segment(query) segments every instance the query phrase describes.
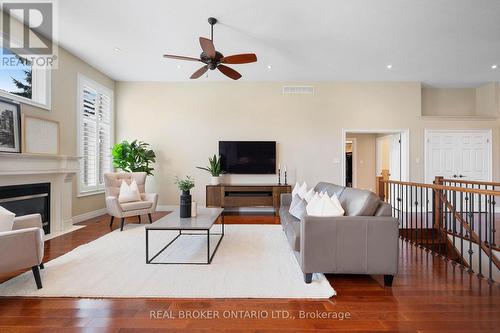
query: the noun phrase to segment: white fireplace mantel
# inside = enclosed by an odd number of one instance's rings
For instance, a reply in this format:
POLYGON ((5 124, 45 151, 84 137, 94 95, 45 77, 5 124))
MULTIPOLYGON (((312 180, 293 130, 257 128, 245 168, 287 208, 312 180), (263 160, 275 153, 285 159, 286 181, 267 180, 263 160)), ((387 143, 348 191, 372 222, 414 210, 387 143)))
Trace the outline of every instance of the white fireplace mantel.
POLYGON ((36 174, 56 174, 60 173, 69 174, 76 174, 79 170, 79 157, 73 156, 36 154, 22 153, 0 153, 0 175, 13 175, 36 174))
POLYGON ((73 156, 18 153, 0 153, 0 186, 17 185, 51 182, 50 207, 51 233, 63 231, 72 225, 72 179, 79 171, 79 157, 73 156))

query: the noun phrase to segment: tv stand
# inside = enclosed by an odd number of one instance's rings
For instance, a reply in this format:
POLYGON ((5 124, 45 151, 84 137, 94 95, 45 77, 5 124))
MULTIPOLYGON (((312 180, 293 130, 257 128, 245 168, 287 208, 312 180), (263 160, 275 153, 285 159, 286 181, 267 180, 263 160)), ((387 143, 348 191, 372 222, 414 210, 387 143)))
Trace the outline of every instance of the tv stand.
POLYGON ((291 186, 282 184, 222 184, 218 185, 206 185, 206 206, 209 207, 235 208, 244 207, 273 207, 275 211, 275 215, 279 215, 280 203, 280 197, 282 193, 291 193, 291 186))

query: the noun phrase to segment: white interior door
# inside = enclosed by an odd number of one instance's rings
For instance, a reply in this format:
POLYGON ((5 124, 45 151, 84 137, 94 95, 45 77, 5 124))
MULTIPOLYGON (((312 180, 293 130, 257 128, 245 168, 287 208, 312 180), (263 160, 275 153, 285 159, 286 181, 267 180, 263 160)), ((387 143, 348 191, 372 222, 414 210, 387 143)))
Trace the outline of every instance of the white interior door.
POLYGON ((401 145, 400 134, 396 134, 391 136, 390 141, 391 139, 390 150, 390 180, 395 180, 399 181, 402 180, 401 173, 402 164, 401 153, 401 145))
POLYGON ((433 130, 431 131, 426 131, 426 182, 431 184, 436 176, 442 176, 449 179, 457 179, 487 181, 491 181, 491 132, 488 130, 464 130, 446 131, 433 130))

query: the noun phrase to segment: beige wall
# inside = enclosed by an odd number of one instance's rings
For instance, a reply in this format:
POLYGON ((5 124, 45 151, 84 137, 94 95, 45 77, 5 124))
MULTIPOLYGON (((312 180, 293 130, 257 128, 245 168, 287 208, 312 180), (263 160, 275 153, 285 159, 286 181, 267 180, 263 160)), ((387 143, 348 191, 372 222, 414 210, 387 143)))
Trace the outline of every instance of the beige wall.
POLYGON ((442 88, 422 87, 422 115, 427 116, 476 116, 493 117, 498 115, 500 109, 499 96, 498 97, 499 88, 497 82, 487 83, 476 88, 442 88))
POLYGON ((375 192, 376 162, 376 134, 361 134, 347 133, 347 139, 355 139, 353 159, 353 170, 356 184, 355 188, 367 189, 375 192))
MULTIPOLYGON (((160 193, 160 204, 178 204, 178 192, 173 182, 174 175, 191 175, 195 177, 197 186, 193 192, 195 201, 205 203, 205 186, 209 181, 209 176, 194 166, 206 164, 208 155, 217 153, 218 140, 276 140, 278 144, 278 160, 289 168, 289 183, 304 180, 312 185, 321 180, 342 183, 342 164, 338 162, 342 159, 342 129, 370 129, 375 130, 396 129, 410 129, 410 180, 424 181, 424 128, 493 128, 493 167, 495 180, 500 179, 500 130, 499 121, 471 121, 422 119, 421 114, 421 83, 285 83, 315 85, 315 95, 282 95, 283 83, 219 82, 192 82, 178 83, 156 82, 117 82, 116 87, 116 139, 140 139, 149 142, 158 155, 155 176, 149 179, 149 188, 160 193)), ((227 176, 226 182, 274 182, 275 176, 227 176)))
MULTIPOLYGON (((77 141, 76 132, 77 120, 76 116, 77 94, 77 74, 81 73, 107 87, 114 89, 114 81, 78 58, 61 48, 59 48, 58 58, 59 60, 58 69, 52 70, 51 85, 51 93, 52 107, 49 111, 25 104, 22 104, 22 113, 29 115, 35 116, 58 121, 60 124, 60 153, 63 155, 77 156, 77 141)), ((103 194, 81 197, 77 197, 76 179, 73 180, 73 192, 72 215, 76 216, 81 214, 103 208, 105 207, 103 194)))

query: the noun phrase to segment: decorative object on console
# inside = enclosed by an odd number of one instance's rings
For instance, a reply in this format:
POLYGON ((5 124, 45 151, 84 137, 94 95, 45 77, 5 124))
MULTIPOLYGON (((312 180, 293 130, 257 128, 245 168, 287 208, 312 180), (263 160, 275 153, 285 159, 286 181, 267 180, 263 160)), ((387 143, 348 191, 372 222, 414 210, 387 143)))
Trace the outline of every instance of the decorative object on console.
POLYGON ((21 117, 20 108, 19 104, 4 100, 0 98, 0 152, 4 152, 21 153, 21 117))
POLYGON ((41 118, 23 115, 23 151, 26 153, 59 155, 60 147, 60 129, 59 122, 41 118))
POLYGON ((218 158, 214 153, 213 157, 209 157, 209 163, 208 167, 196 167, 199 169, 204 170, 210 173, 212 177, 211 178, 211 185, 219 185, 220 183, 220 175, 224 173, 222 170, 221 166, 221 162, 220 155, 218 158))
POLYGON ((287 169, 285 164, 284 171, 284 184, 287 185, 287 169))
POLYGON ((186 176, 185 180, 177 177, 175 183, 182 192, 180 198, 180 218, 186 218, 191 217, 191 208, 192 196, 190 195, 190 191, 195 185, 194 180, 191 176, 186 176))
POLYGON ((123 141, 121 143, 115 144, 112 150, 113 166, 127 172, 146 172, 147 175, 153 175, 154 168, 149 165, 156 161, 156 156, 153 150, 148 149, 149 144, 142 141, 135 140, 131 142, 123 141))
POLYGON ((278 185, 281 185, 281 168, 279 163, 278 166, 278 185))

